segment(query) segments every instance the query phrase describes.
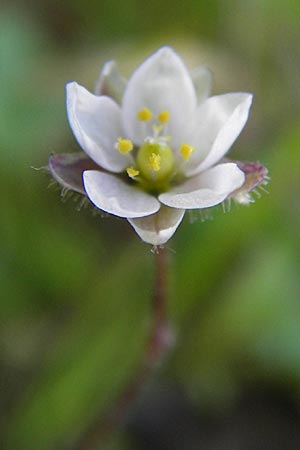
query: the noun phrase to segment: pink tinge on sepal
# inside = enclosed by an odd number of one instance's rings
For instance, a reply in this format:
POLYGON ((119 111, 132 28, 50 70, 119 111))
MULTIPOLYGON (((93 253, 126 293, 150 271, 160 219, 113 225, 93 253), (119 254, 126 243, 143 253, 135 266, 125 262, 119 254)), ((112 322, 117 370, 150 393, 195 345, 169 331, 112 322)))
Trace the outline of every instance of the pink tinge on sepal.
POLYGON ((238 167, 245 173, 246 177, 245 182, 241 188, 244 190, 251 191, 260 185, 268 181, 269 177, 268 176, 268 172, 267 168, 258 162, 244 162, 236 161, 238 167))
POLYGON ((83 172, 87 170, 93 170, 95 169, 101 171, 102 169, 83 152, 71 153, 55 154, 50 156, 48 164, 48 169, 55 180, 65 189, 73 191, 85 195, 85 192, 82 179, 83 172))
POLYGON ((248 204, 254 202, 254 200, 250 193, 253 192, 260 196, 259 191, 255 188, 258 188, 263 191, 267 192, 264 186, 268 184, 269 179, 268 172, 267 168, 258 162, 248 162, 234 161, 238 166, 245 174, 245 182, 240 188, 235 191, 231 193, 230 198, 234 199, 237 203, 244 204, 248 204))

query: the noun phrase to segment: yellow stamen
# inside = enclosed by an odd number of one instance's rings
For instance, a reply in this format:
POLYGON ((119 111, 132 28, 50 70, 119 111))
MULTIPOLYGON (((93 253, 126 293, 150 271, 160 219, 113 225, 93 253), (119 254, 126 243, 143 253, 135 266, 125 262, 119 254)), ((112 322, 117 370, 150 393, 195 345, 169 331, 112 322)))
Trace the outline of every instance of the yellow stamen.
POLYGON ((128 167, 126 170, 129 177, 132 178, 133 178, 139 175, 140 172, 132 167, 128 167))
POLYGON ((150 121, 152 118, 152 112, 147 108, 142 108, 137 114, 137 116, 138 120, 148 122, 146 121, 150 121))
POLYGON ((192 146, 188 144, 182 144, 180 150, 180 152, 182 156, 185 161, 188 161, 191 155, 195 150, 195 147, 192 146))
POLYGON ((118 141, 116 146, 120 153, 122 154, 126 154, 129 152, 133 150, 133 145, 132 141, 128 139, 124 139, 120 137, 119 136, 118 141))
POLYGON ((170 118, 170 112, 168 110, 164 110, 162 111, 158 114, 157 118, 160 123, 164 124, 168 122, 169 122, 170 118))
POLYGON ((149 158, 150 168, 156 172, 160 170, 161 162, 161 156, 158 154, 154 153, 153 152, 149 158))

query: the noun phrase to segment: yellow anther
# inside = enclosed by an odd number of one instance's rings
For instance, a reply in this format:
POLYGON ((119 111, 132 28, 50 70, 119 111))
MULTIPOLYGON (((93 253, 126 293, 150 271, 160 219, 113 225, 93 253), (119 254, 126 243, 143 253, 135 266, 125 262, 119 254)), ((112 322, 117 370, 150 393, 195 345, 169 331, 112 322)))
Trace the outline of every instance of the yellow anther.
POLYGON ((119 136, 116 146, 120 153, 122 154, 126 154, 131 151, 133 150, 133 145, 132 141, 128 139, 124 139, 120 137, 119 136))
POLYGON ((169 122, 170 118, 170 112, 168 110, 164 110, 162 111, 158 114, 157 118, 160 123, 164 124, 168 122, 169 122))
POLYGON ((188 144, 182 144, 180 148, 180 152, 182 156, 185 161, 189 160, 189 159, 191 155, 195 150, 195 147, 192 146, 188 144))
POLYGON ((132 178, 133 178, 139 175, 140 172, 132 167, 128 167, 126 170, 129 177, 132 178))
POLYGON ((160 170, 161 162, 161 156, 159 154, 153 153, 149 157, 149 161, 151 169, 157 172, 160 170))
POLYGON ((146 121, 150 121, 152 119, 152 115, 153 115, 151 111, 147 108, 142 108, 137 114, 137 116, 138 120, 148 122, 146 121))

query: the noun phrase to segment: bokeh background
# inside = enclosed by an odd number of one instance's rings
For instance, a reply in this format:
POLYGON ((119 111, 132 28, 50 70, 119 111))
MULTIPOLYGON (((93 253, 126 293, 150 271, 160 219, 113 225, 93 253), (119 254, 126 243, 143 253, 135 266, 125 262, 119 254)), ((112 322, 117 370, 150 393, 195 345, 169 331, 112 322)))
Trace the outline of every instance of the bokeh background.
POLYGON ((300 3, 296 0, 203 0, 141 2, 137 0, 2 1, 0 16, 0 52, 1 100, 0 104, 1 262, 1 326, 0 330, 1 416, 1 447, 5 450, 41 450, 68 449, 95 418, 109 409, 134 373, 141 358, 149 329, 153 272, 153 255, 148 246, 140 241, 126 221, 92 216, 88 210, 77 212, 77 204, 71 200, 63 202, 58 189, 48 188, 50 178, 45 172, 31 169, 46 166, 49 153, 79 150, 66 120, 64 85, 74 79, 92 90, 102 64, 109 59, 116 59, 125 75, 129 75, 136 65, 161 45, 171 44, 183 57, 191 69, 203 64, 209 66, 215 75, 213 94, 239 90, 254 92, 254 103, 248 124, 232 149, 231 155, 242 160, 261 160, 269 169, 271 180, 267 193, 249 207, 232 207, 230 214, 217 207, 206 221, 186 219, 168 245, 171 264, 169 314, 177 332, 177 345, 166 363, 149 384, 124 427, 116 433, 107 448, 179 450, 296 450, 300 448, 300 285, 299 281, 300 171, 299 101, 300 43, 300 3))

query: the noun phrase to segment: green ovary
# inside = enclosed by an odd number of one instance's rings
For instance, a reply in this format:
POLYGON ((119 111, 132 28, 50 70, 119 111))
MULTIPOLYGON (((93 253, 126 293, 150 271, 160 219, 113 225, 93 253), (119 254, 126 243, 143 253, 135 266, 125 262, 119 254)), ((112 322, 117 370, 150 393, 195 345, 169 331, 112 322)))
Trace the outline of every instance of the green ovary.
POLYGON ((159 189, 168 183, 174 167, 174 157, 171 148, 167 145, 154 142, 147 142, 138 149, 137 160, 137 166, 142 176, 148 183, 151 187, 159 189))

